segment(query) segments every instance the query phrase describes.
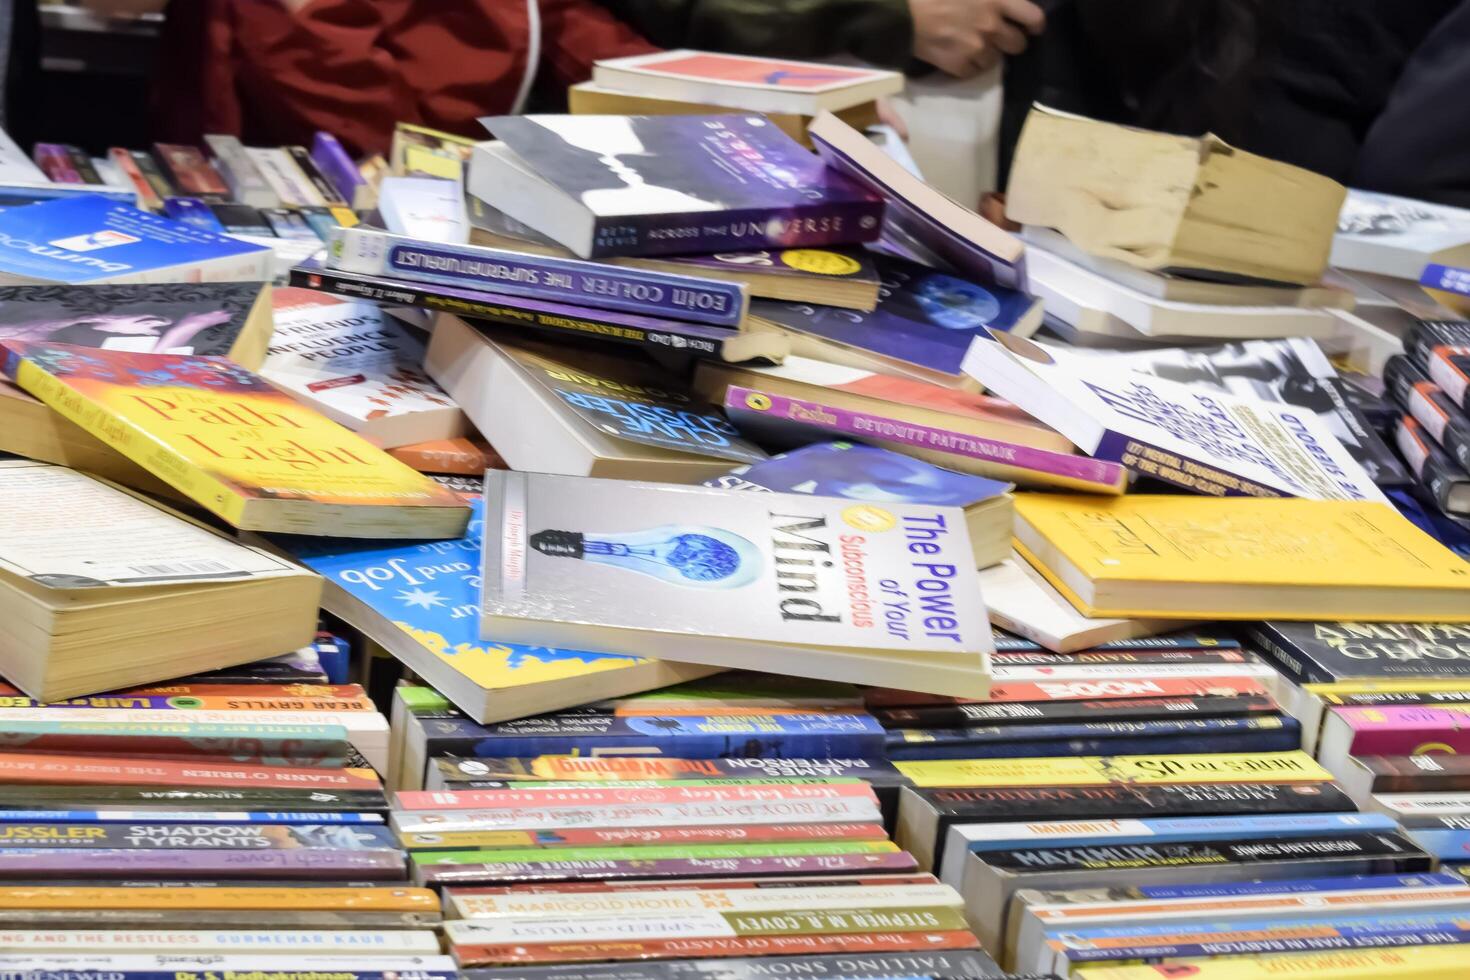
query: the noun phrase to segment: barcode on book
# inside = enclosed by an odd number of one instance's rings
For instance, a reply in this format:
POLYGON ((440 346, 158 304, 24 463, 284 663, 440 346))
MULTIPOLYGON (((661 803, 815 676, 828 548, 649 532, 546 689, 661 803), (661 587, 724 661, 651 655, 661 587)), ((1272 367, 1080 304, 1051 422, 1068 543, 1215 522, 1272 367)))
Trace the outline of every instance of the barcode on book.
POLYGON ((169 563, 162 563, 128 566, 135 575, 149 577, 164 577, 225 574, 238 574, 238 569, 222 562, 211 560, 192 560, 169 563))

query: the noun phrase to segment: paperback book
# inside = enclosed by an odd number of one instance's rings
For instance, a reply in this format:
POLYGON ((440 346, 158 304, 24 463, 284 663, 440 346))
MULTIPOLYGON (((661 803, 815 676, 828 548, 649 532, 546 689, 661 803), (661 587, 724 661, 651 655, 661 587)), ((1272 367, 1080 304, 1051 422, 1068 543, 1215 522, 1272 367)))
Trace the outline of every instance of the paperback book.
POLYGON ((1246 627, 1251 640, 1295 684, 1329 684, 1361 680, 1463 680, 1470 686, 1470 625, 1452 623, 1322 622, 1268 621, 1246 627))
POLYGON ((885 204, 853 181, 832 171, 792 139, 760 116, 711 116, 499 116, 480 119, 497 140, 475 145, 466 187, 470 193, 586 258, 626 255, 690 254, 863 243, 878 238, 885 204))
POLYGON ((882 506, 800 495, 764 494, 492 471, 486 476, 487 519, 481 634, 590 646, 633 655, 670 655, 689 662, 985 696, 989 681, 990 630, 981 605, 964 515, 957 509, 908 504, 882 506), (650 621, 648 609, 664 611, 650 621))

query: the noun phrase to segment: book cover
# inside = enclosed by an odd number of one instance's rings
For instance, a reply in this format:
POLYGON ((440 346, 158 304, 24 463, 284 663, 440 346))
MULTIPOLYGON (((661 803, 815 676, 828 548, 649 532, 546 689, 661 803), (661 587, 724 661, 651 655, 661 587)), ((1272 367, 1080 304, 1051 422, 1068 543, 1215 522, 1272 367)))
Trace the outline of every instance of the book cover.
POLYGON ((957 509, 908 504, 870 504, 798 495, 766 494, 492 471, 486 475, 487 519, 481 629, 485 635, 583 637, 616 652, 643 654, 663 649, 687 661, 862 682, 927 686, 982 697, 988 692, 990 640, 963 515, 957 509))
POLYGON ((659 357, 688 356, 740 362, 754 358, 779 360, 789 351, 789 342, 778 336, 735 332, 726 328, 540 300, 487 291, 376 276, 361 275, 328 268, 314 257, 291 269, 290 285, 323 291, 338 296, 463 315, 555 339, 589 338, 630 346, 659 357))
POLYGON ((982 330, 964 360, 964 370, 994 392, 1061 432, 1086 453, 1194 492, 1215 496, 1278 496, 1387 502, 1375 483, 1313 413, 1264 401, 1196 390, 1192 385, 1142 373, 1104 358, 1038 344, 1018 336, 982 330))
POLYGON ((689 254, 862 243, 878 237, 884 203, 847 178, 836 173, 760 115, 709 116, 506 116, 481 118, 481 123, 502 143, 477 145, 467 186, 471 193, 583 256, 689 254), (559 197, 573 205, 582 219, 561 229, 548 222, 547 199, 559 197))
POLYGON ((1294 683, 1335 683, 1339 681, 1404 678, 1463 679, 1470 683, 1470 625, 1447 623, 1304 622, 1269 621, 1247 627, 1249 636, 1294 683))
POLYGON ((1354 189, 1349 192, 1340 213, 1329 262, 1338 268, 1360 270, 1417 282, 1427 263, 1463 264, 1470 256, 1470 210, 1385 194, 1354 189))
POLYGON ((207 232, 94 195, 4 210, 0 215, 0 279, 13 283, 89 284, 127 282, 269 281, 271 249, 207 232))
POLYGON ((961 376, 963 363, 972 346, 988 336, 988 331, 1031 333, 1040 323, 1040 306, 1031 296, 1005 286, 980 284, 909 261, 881 255, 874 257, 883 283, 877 308, 870 312, 761 300, 751 303, 751 318, 846 348, 851 348, 943 375, 961 376))
POLYGON ((82 286, 57 285, 0 287, 0 339, 55 343, 112 350, 226 357, 252 370, 260 366, 270 334, 270 288, 261 282, 221 282, 217 283, 159 283, 82 286))
POLYGON ((911 503, 963 508, 1010 491, 1011 484, 943 469, 908 456, 875 447, 841 441, 814 444, 737 468, 726 475, 705 480, 706 487, 780 493, 798 493, 876 502, 911 503))
POLYGON ((250 372, 218 358, 108 351, 37 342, 0 341, 5 357, 5 373, 19 385, 224 520, 244 529, 321 533, 327 528, 344 536, 450 536, 462 532, 469 511, 456 496, 342 428, 311 411, 250 372))
POLYGON ((316 291, 288 287, 273 291, 274 332, 260 375, 329 418, 386 448, 463 435, 468 424, 455 402, 421 369, 426 347, 420 338, 376 304, 341 300, 316 291))
MULTIPOLYGON (((921 450, 932 459, 1025 486, 1081 490, 1109 494, 1122 493, 1128 474, 1120 464, 921 425, 906 423, 880 415, 856 411, 731 384, 726 391, 723 407, 727 415, 745 430, 761 436, 764 441, 786 445, 805 445, 819 438, 850 437, 902 449, 921 450)), ((923 459, 911 459, 910 467, 926 465, 923 459)))
POLYGON ((1459 608, 1470 622, 1470 567, 1390 509, 1372 502, 1253 499, 1227 500, 1218 497, 1157 495, 1110 498, 1032 494, 1017 496, 1017 538, 1024 557, 1086 616, 1185 615, 1201 619, 1325 619, 1319 611, 1304 616, 1314 592, 1363 609, 1364 619, 1453 620, 1459 608), (1180 609, 1160 598, 1171 583, 1209 588, 1214 591, 1197 599, 1205 609, 1180 609), (1225 598, 1229 589, 1254 589, 1240 604, 1225 598), (1091 588, 1094 602, 1084 602, 1072 584, 1091 588), (1069 586, 1057 569, 1077 570, 1069 586), (1149 595, 1119 588, 1125 585, 1147 587, 1149 595), (1148 608, 1155 603, 1172 606, 1167 610, 1148 608), (1038 558, 1038 548, 1048 553, 1046 562, 1038 558))
POLYGON ((376 205, 376 193, 372 185, 368 183, 337 138, 329 132, 317 131, 313 137, 311 155, 316 165, 333 184, 338 196, 355 210, 368 210, 376 205))
POLYGON ((594 81, 619 91, 642 92, 652 87, 661 92, 670 91, 658 82, 679 83, 699 92, 701 98, 714 104, 748 111, 812 113, 806 103, 783 98, 790 93, 827 96, 846 95, 824 108, 841 108, 902 91, 903 78, 894 72, 874 69, 682 49, 621 58, 599 60, 594 67, 594 81), (728 92, 725 100, 709 93, 728 92))
POLYGON ((448 244, 468 244, 470 228, 463 192, 458 182, 433 178, 387 176, 382 179, 377 189, 379 214, 386 229, 395 234, 426 242, 440 242, 448 244))
POLYGON ((1411 480, 1403 465, 1353 405, 1346 393, 1346 385, 1316 342, 1306 337, 1283 340, 1254 340, 1203 348, 1176 348, 1112 355, 1108 359, 1143 373, 1185 384, 1195 391, 1212 391, 1245 399, 1275 403, 1312 411, 1378 486, 1405 486, 1411 480))
POLYGON ((423 241, 359 226, 335 230, 329 243, 326 266, 337 270, 477 289, 547 301, 577 303, 586 306, 726 327, 737 327, 745 317, 749 292, 743 284, 646 270, 640 270, 475 246, 423 241))

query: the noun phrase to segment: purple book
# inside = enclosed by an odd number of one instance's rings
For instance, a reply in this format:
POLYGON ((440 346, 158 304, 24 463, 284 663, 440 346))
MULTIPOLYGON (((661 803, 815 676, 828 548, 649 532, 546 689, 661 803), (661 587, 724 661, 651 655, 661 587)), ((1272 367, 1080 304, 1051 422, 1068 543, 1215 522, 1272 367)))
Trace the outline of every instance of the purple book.
POLYGON ((341 198, 353 209, 365 210, 376 206, 376 194, 372 185, 362 176, 350 156, 334 135, 319 130, 314 137, 310 152, 311 158, 321 172, 336 189, 341 198))
POLYGON ((732 385, 727 388, 723 409, 742 431, 762 441, 796 445, 837 437, 847 437, 889 448, 923 450, 928 461, 944 466, 1016 483, 1021 486, 1117 494, 1126 486, 1127 469, 1115 462, 1045 450, 902 421, 732 385))
POLYGON ((585 258, 630 255, 669 255, 854 244, 878 238, 885 206, 877 196, 831 169, 760 115, 710 116, 552 116, 488 117, 480 120, 499 142, 476 145, 469 170, 469 192, 585 258))
POLYGON ((141 876, 160 876, 169 878, 244 879, 304 879, 349 881, 402 880, 406 872, 403 852, 394 849, 336 850, 307 849, 295 850, 90 849, 74 851, 39 849, 0 849, 0 877, 11 879, 74 878, 135 878, 141 876))
POLYGON ((663 879, 718 877, 771 876, 912 872, 918 869, 916 859, 905 850, 885 853, 817 855, 805 856, 573 861, 498 862, 475 865, 453 864, 419 864, 416 870, 417 877, 426 885, 502 884, 566 880, 663 879))

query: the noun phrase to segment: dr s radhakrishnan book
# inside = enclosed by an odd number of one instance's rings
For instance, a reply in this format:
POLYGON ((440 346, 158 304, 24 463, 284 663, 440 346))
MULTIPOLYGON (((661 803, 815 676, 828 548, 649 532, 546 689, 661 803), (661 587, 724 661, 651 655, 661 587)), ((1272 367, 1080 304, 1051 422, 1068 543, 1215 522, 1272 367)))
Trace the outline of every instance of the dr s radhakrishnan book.
POLYGON ((978 697, 988 694, 991 639, 963 512, 956 508, 916 504, 876 504, 792 494, 767 494, 492 470, 486 477, 486 534, 481 628, 484 637, 776 672, 978 697))

